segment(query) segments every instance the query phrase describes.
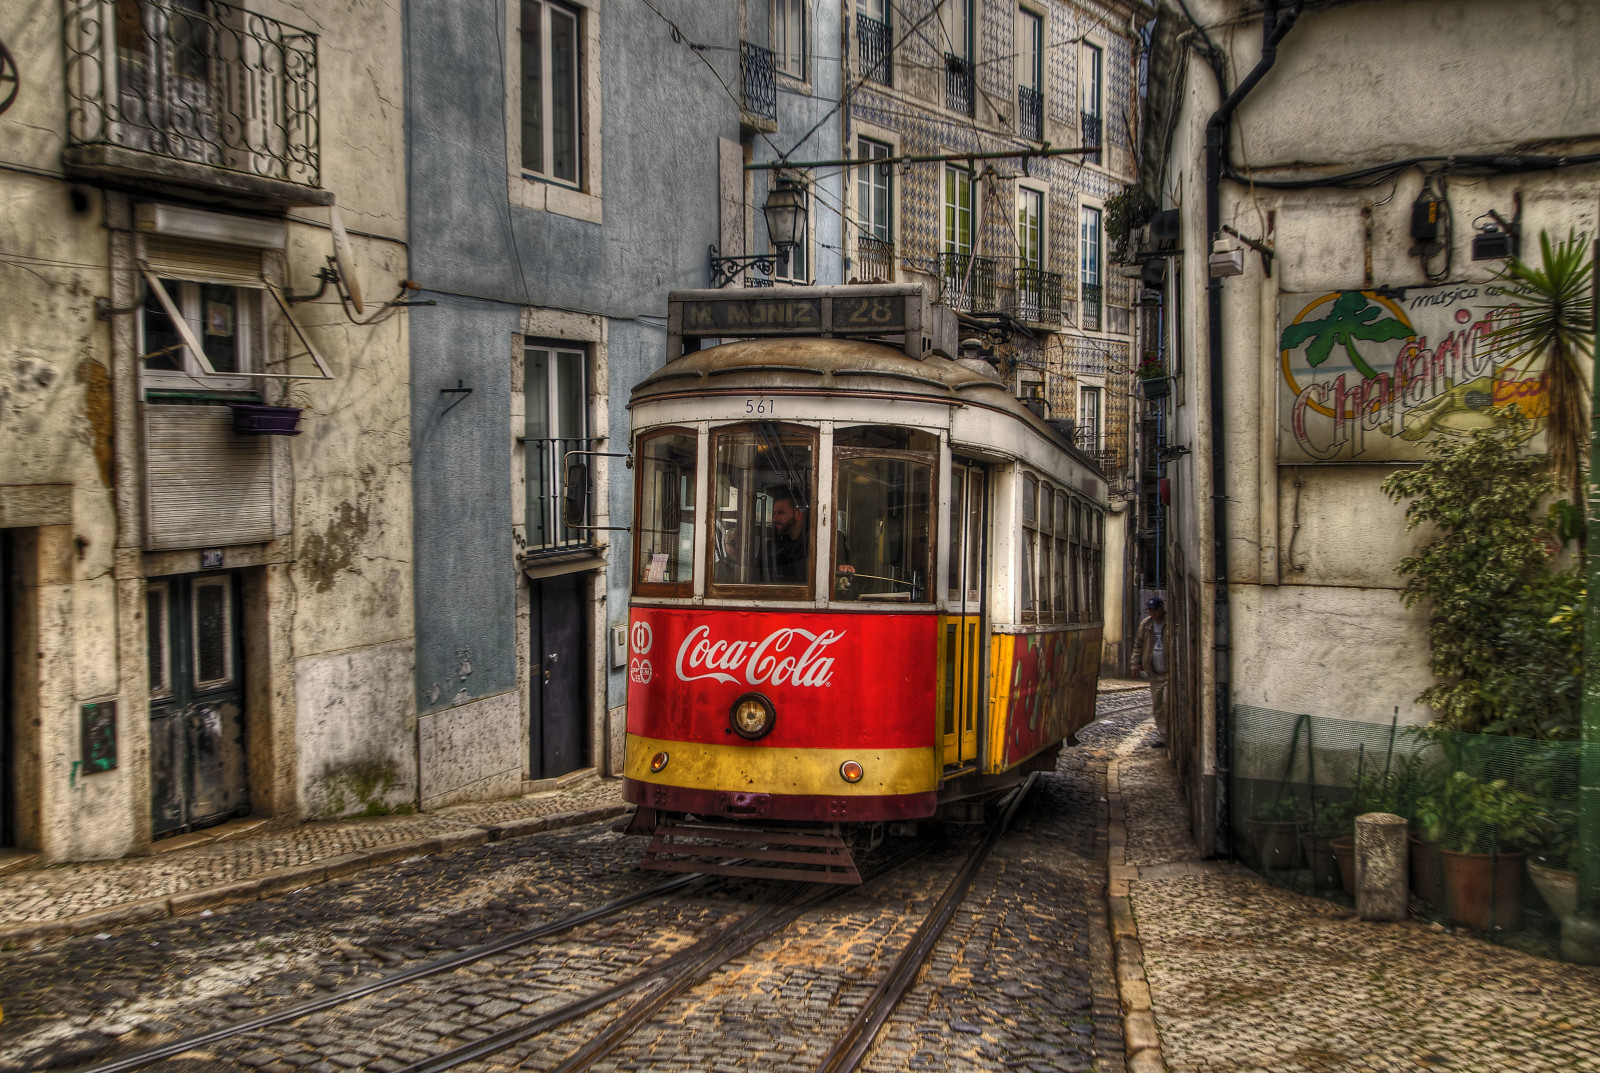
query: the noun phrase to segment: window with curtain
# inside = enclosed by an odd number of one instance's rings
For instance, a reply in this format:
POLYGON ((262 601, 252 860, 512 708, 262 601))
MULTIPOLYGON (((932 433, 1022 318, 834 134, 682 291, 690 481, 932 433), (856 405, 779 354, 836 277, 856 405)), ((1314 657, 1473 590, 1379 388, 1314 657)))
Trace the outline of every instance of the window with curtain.
POLYGON ((1044 196, 1042 191, 1020 186, 1017 192, 1018 218, 1018 243, 1020 258, 1024 266, 1036 270, 1042 270, 1044 266, 1044 241, 1043 234, 1044 196))
POLYGON ((964 167, 946 164, 944 172, 943 219, 942 249, 946 253, 966 255, 973 251, 973 215, 974 185, 971 173, 964 167))

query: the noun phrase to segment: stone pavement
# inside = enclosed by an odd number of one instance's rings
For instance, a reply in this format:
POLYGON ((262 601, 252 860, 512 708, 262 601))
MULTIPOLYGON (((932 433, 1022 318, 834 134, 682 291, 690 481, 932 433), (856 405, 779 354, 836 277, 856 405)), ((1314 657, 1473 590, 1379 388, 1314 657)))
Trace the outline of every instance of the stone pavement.
POLYGON ((99 930, 121 923, 203 911, 214 905, 266 897, 404 858, 597 819, 623 812, 619 779, 587 777, 560 789, 494 802, 456 806, 424 814, 310 822, 280 829, 256 828, 239 837, 206 840, 207 831, 182 848, 162 849, 147 856, 28 869, 0 876, 0 945, 99 930))
POLYGON ((1111 810, 1112 922, 1129 1028, 1129 1071, 1169 1069, 1186 1073, 1309 1073, 1356 1071, 1600 1071, 1600 971, 1541 959, 1421 922, 1379 923, 1360 921, 1346 907, 1272 887, 1242 867, 1198 860, 1173 773, 1149 716, 1148 696, 1101 699, 1102 720, 1085 738, 1115 751, 1108 782, 1111 810), (1119 935, 1116 901, 1123 884, 1136 933, 1119 935), (1151 1010, 1160 1041, 1140 1039, 1139 1001, 1151 1010), (1118 818, 1126 829, 1119 846, 1118 818))

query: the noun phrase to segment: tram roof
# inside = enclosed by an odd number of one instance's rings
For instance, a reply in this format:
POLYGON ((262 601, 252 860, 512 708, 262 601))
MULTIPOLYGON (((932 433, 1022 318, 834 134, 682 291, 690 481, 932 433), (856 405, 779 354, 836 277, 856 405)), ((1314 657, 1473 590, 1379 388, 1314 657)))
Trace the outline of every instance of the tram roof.
POLYGON ((893 395, 900 398, 915 396, 937 403, 980 406, 999 412, 1027 425, 1058 448, 1098 472, 1099 466, 1077 449, 1066 436, 1029 410, 1000 381, 936 353, 917 360, 890 344, 846 338, 790 337, 740 340, 691 352, 671 361, 638 383, 631 393, 629 408, 644 402, 715 394, 779 390, 827 396, 893 395))

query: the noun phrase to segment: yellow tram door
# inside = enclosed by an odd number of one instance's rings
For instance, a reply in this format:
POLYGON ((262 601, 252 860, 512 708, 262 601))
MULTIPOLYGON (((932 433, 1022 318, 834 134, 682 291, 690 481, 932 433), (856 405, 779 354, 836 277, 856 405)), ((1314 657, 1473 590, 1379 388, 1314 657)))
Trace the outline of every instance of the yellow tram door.
POLYGON ((940 675, 939 710, 943 766, 947 772, 975 765, 978 757, 979 720, 986 691, 982 687, 987 632, 984 617, 987 485, 982 467, 955 461, 952 466, 949 529, 951 537, 947 579, 946 614, 940 619, 939 658, 940 675))

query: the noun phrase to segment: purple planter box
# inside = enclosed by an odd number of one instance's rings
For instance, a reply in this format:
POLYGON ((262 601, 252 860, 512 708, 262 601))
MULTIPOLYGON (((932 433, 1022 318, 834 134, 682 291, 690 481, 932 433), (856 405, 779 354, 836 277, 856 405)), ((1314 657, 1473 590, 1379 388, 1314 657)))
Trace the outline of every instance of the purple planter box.
POLYGON ((234 422, 233 431, 239 435, 277 435, 290 436, 299 435, 301 431, 297 427, 302 410, 294 407, 272 406, 242 403, 230 403, 234 422))

